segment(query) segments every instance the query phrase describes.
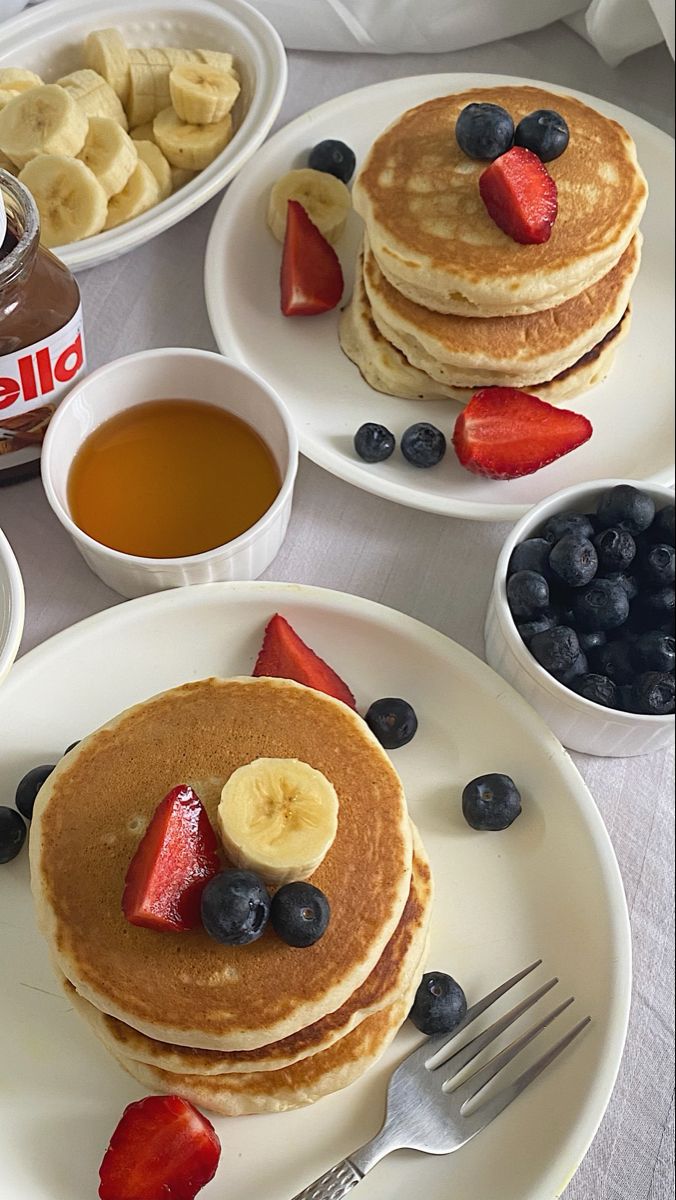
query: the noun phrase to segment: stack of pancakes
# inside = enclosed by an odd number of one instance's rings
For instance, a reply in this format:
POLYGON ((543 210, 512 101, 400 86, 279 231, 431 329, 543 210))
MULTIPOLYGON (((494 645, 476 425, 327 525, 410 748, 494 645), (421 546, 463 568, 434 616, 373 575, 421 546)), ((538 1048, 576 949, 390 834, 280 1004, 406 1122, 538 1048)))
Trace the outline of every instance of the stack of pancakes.
POLYGON ((354 294, 340 321, 340 345, 376 390, 407 398, 432 399, 448 397, 467 402, 477 389, 491 386, 518 387, 555 402, 589 388, 605 376, 629 324, 629 296, 640 265, 641 236, 638 229, 648 194, 631 137, 620 125, 573 98, 523 86, 487 88, 434 99, 406 112, 376 140, 355 181, 352 200, 366 227, 358 258, 354 294), (455 140, 455 125, 459 112, 471 102, 490 102, 506 108, 516 125, 523 116, 538 109, 554 109, 564 116, 571 134, 567 150, 547 166, 558 187, 558 214, 548 243, 519 245, 490 218, 479 193, 479 177, 489 164, 466 157, 455 140))
POLYGON ((432 894, 430 866, 408 815, 401 783, 386 754, 358 715, 337 700, 283 679, 202 680, 161 694, 121 714, 65 756, 38 795, 31 832, 31 878, 39 922, 72 1004, 117 1060, 132 1076, 153 1090, 179 1094, 201 1106, 229 1115, 278 1111, 307 1104, 356 1080, 383 1052, 407 1016, 423 970, 432 894), (290 948, 268 927, 260 940, 244 946, 221 946, 201 930, 168 934, 129 924, 120 908, 126 870, 158 802, 178 782, 193 785, 215 825, 222 786, 236 768, 259 757, 298 758, 321 771, 335 786, 340 805, 337 837, 312 880, 330 899, 331 919, 324 937, 307 949, 290 948))

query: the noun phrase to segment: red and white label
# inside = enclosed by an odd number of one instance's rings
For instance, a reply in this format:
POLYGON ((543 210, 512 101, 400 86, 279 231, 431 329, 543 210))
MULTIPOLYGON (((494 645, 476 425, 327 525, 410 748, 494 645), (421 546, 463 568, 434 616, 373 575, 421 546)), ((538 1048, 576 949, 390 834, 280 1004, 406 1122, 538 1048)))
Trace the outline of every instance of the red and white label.
POLYGON ((0 356, 0 471, 39 457, 41 444, 50 418, 58 404, 85 369, 86 365, 81 305, 72 319, 55 334, 22 350, 0 356))

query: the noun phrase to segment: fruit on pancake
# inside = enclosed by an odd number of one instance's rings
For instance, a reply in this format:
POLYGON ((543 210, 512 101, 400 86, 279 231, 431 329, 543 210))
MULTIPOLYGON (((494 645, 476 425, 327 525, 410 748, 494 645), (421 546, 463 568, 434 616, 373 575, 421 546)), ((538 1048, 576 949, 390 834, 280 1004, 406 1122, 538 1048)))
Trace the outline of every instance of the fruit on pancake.
POLYGON ((212 1125, 192 1104, 175 1095, 147 1097, 127 1106, 111 1138, 100 1167, 100 1182, 98 1194, 101 1200, 192 1200, 196 1195, 215 1175, 221 1152, 220 1142, 212 1125))
POLYGON ((328 242, 334 244, 342 234, 351 206, 350 192, 342 181, 331 174, 309 168, 303 168, 288 171, 272 187, 269 198, 267 214, 267 225, 279 242, 284 242, 287 231, 288 204, 291 200, 303 206, 312 224, 328 242))
POLYGON ((288 944, 297 948, 304 948, 312 945, 320 939, 327 929, 330 918, 330 905, 324 893, 316 887, 306 882, 292 882, 280 888, 272 899, 270 920, 275 933, 288 944))
POLYGON ((493 387, 478 391, 457 419, 453 436, 453 444, 460 463, 474 473, 497 479, 511 479, 530 474, 549 464, 580 446, 592 436, 592 426, 585 416, 551 405, 518 389, 493 387))
POLYGON ((118 96, 102 76, 89 69, 82 69, 63 77, 58 81, 58 85, 68 91, 85 115, 89 118, 93 116, 108 117, 118 122, 126 132, 128 126, 127 117, 118 96))
POLYGON ((259 873, 266 882, 280 884, 308 878, 320 865, 334 841, 337 832, 339 803, 335 788, 322 773, 306 763, 292 758, 258 758, 234 771, 223 788, 218 809, 218 823, 222 841, 228 857, 236 866, 259 873))
POLYGON ((511 115, 502 107, 492 103, 471 103, 462 109, 457 118, 455 129, 456 140, 464 153, 471 157, 481 160, 494 160, 508 151, 512 147, 514 136, 514 125, 511 115))
POLYGON ((252 673, 255 676, 269 676, 290 679, 341 700, 352 708, 356 708, 355 698, 345 683, 328 664, 317 655, 299 636, 284 617, 276 613, 266 627, 263 644, 252 673))
POLYGON ((416 993, 409 1017, 415 1026, 426 1035, 431 1035, 452 1032, 464 1019, 467 1012, 467 1003, 464 991, 454 978, 442 972, 429 972, 424 974, 416 993))
POLYGON ((221 121, 231 110, 240 92, 240 85, 232 73, 213 65, 196 63, 185 63, 173 67, 169 77, 171 103, 178 117, 183 121, 194 124, 210 124, 221 121))
POLYGON ((87 116, 78 106, 68 91, 56 85, 44 85, 16 95, 0 112, 0 146, 17 166, 23 167, 38 155, 78 155, 83 146, 87 135, 88 123, 87 116))
POLYGON ((349 146, 339 140, 327 139, 319 143, 311 150, 308 160, 308 166, 312 169, 332 175, 344 183, 348 184, 354 172, 356 164, 356 156, 349 146))
POLYGON ((558 209, 557 190, 556 183, 536 154, 522 147, 514 147, 493 162, 481 175, 479 181, 480 194, 489 215, 498 227, 515 241, 524 244, 540 244, 549 240, 558 209))
POLYGON ((207 125, 190 124, 182 121, 171 107, 167 107, 154 118, 153 125, 154 140, 172 166, 193 170, 201 170, 208 166, 227 145, 231 139, 233 130, 230 113, 221 120, 207 125))
POLYGON ((214 940, 226 945, 245 945, 257 940, 262 936, 270 917, 270 898, 263 880, 252 871, 229 869, 219 873, 208 882, 201 896, 201 919, 205 930, 214 940))
POLYGON ((148 166, 154 175, 160 190, 160 200, 164 199, 170 195, 173 190, 172 169, 159 148, 150 140, 136 140, 135 144, 137 149, 138 158, 148 166))
POLYGON ((112 228, 141 214, 157 203, 161 197, 160 187, 156 175, 140 156, 124 188, 110 199, 105 224, 106 229, 112 228))
POLYGON ((106 193, 93 172, 80 159, 54 154, 42 154, 30 160, 20 173, 19 178, 32 193, 40 214, 41 240, 48 247, 60 246, 97 233, 105 226, 108 203, 106 193))
POLYGON ((108 28, 90 33, 84 43, 85 60, 88 67, 102 76, 115 92, 123 106, 127 102, 129 90, 129 55, 125 42, 116 28, 108 28))
POLYGON ((125 187, 138 161, 138 152, 134 142, 115 120, 105 117, 90 117, 86 141, 78 157, 90 168, 100 183, 107 197, 113 196, 125 187))
POLYGON ((26 835, 26 827, 19 813, 6 806, 0 806, 0 864, 6 863, 14 859, 20 851, 25 841, 26 835))
POLYGON ((205 810, 193 789, 185 784, 171 790, 158 806, 127 870, 122 905, 124 914, 131 923, 162 931, 178 931, 196 928, 200 923, 200 901, 205 885, 220 869, 216 838, 205 810))
POLYGON ((395 448, 395 436, 385 427, 376 423, 369 422, 361 425, 354 436, 354 445, 357 455, 367 462, 372 463, 384 461, 391 456, 395 448))
POLYGON ((521 795, 513 780, 507 774, 491 773, 476 778, 468 783, 462 792, 462 808, 465 819, 472 828, 485 831, 501 831, 510 826, 521 813, 521 795))
POLYGON ((340 302, 344 285, 342 270, 336 253, 319 231, 298 201, 290 200, 288 204, 288 214, 280 277, 281 297, 281 310, 285 316, 308 316, 320 314, 333 308, 340 302))
POLYGON ((427 468, 437 465, 444 457, 446 450, 446 438, 440 430, 428 422, 419 422, 407 428, 401 438, 401 451, 406 460, 416 467, 427 468))
POLYGON ((373 701, 365 715, 366 723, 384 748, 393 749, 406 745, 414 737, 418 727, 417 717, 414 708, 405 700, 394 697, 387 697, 373 701))
POLYGON ((557 111, 546 109, 539 109, 521 119, 516 128, 514 136, 514 145, 531 150, 544 162, 552 161, 560 156, 567 148, 569 141, 569 128, 564 118, 557 111))
POLYGON ((16 807, 26 820, 31 820, 37 794, 45 781, 54 769, 55 764, 45 764, 31 769, 21 779, 16 789, 15 800, 16 807))

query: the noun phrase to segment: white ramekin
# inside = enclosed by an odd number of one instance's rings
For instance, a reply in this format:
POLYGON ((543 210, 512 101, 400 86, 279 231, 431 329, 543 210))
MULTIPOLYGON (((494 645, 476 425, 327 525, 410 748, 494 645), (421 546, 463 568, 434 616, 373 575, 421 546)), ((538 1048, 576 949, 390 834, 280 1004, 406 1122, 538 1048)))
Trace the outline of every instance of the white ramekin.
POLYGON ((2 530, 0 530, 0 684, 9 671, 17 654, 24 626, 25 605, 23 581, 18 564, 10 545, 2 530))
POLYGON ((536 506, 514 526, 502 549, 497 565, 485 623, 485 644, 487 662, 521 693, 542 716, 561 742, 569 749, 601 756, 633 756, 655 751, 668 745, 674 736, 674 715, 662 717, 632 714, 606 708, 585 699, 561 684, 542 668, 521 640, 508 606, 506 592, 507 570, 511 554, 517 544, 536 534, 550 515, 565 510, 592 512, 602 492, 620 483, 628 483, 650 494, 661 508, 674 501, 674 492, 663 485, 626 480, 610 479, 574 486, 560 491, 536 506))
POLYGON ((129 599, 165 589, 208 582, 255 579, 269 566, 281 547, 289 521, 298 462, 297 438, 289 413, 274 391, 249 369, 212 352, 182 348, 168 348, 141 352, 109 363, 84 378, 60 404, 48 428, 42 452, 42 480, 49 503, 91 569, 110 587, 129 599), (238 416, 253 426, 269 447, 281 472, 282 486, 272 505, 254 526, 227 544, 194 556, 159 559, 126 554, 104 546, 79 529, 71 517, 67 495, 67 482, 72 460, 85 438, 100 424, 127 408, 156 399, 192 399, 213 404, 238 416))

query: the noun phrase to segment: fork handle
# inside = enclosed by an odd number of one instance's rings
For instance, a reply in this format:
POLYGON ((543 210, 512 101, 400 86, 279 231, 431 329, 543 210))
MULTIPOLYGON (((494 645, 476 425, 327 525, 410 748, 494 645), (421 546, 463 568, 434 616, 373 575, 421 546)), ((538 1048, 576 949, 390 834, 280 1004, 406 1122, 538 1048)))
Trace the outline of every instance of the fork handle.
POLYGON ((363 1176, 352 1164, 349 1160, 345 1159, 333 1167, 295 1196, 292 1200, 342 1200, 362 1180, 363 1176))

